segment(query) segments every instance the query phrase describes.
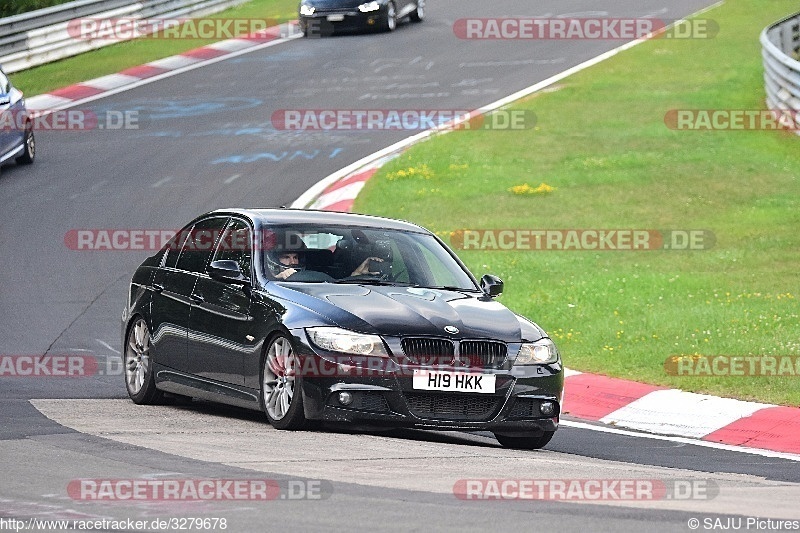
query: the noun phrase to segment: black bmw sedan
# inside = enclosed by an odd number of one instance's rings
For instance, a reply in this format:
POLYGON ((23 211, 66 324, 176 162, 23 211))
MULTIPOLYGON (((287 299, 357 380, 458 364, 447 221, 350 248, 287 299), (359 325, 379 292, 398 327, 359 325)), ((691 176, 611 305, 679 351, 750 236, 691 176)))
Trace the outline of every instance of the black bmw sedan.
POLYGON ((414 22, 421 22, 424 18, 425 0, 301 0, 299 7, 299 25, 305 36, 321 36, 328 35, 339 29, 346 30, 373 29, 391 32, 395 29, 399 20, 407 17, 414 22))
POLYGON ((287 209, 237 210, 216 211, 200 216, 181 230, 157 253, 145 261, 134 273, 122 318, 126 388, 136 404, 159 403, 167 394, 214 401, 263 411, 275 429, 303 429, 316 421, 430 429, 492 431, 503 446, 528 449, 542 448, 558 428, 564 377, 559 351, 540 327, 494 300, 504 290, 502 280, 487 274, 478 282, 459 259, 436 235, 412 223, 363 215, 287 209))

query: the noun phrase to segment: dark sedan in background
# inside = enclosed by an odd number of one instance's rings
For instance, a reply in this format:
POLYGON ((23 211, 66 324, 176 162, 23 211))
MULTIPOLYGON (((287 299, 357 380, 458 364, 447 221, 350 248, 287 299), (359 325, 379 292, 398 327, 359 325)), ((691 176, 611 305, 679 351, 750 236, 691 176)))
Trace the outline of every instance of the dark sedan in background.
POLYGON ((531 449, 543 447, 558 427, 564 379, 561 358, 555 346, 540 327, 494 300, 504 289, 501 280, 488 274, 478 282, 450 249, 436 235, 411 223, 363 215, 286 209, 242 210, 213 211, 189 223, 159 252, 145 261, 134 273, 122 319, 127 391, 136 404, 158 403, 165 393, 263 410, 271 424, 278 429, 303 429, 314 420, 376 426, 492 431, 504 446, 531 449))
POLYGON ((22 92, 13 86, 4 72, 0 68, 0 165, 14 157, 19 164, 29 164, 34 161, 35 153, 35 142, 32 121, 28 114, 22 92))
POLYGON ((337 30, 356 30, 373 29, 391 32, 396 28, 398 21, 407 17, 414 22, 421 22, 424 18, 425 0, 302 0, 299 6, 299 25, 305 36, 323 36, 332 34, 337 30))

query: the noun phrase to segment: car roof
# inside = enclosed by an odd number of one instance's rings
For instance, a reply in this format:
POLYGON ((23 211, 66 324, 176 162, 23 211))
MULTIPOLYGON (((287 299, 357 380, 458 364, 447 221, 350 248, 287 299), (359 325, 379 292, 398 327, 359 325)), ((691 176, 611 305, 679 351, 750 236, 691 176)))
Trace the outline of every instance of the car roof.
POLYGON ((277 209, 272 208, 256 209, 233 208, 216 210, 206 215, 239 215, 248 218, 257 225, 264 226, 294 224, 317 224, 351 226, 369 228, 376 228, 429 233, 426 229, 406 221, 368 215, 327 211, 283 208, 277 209))

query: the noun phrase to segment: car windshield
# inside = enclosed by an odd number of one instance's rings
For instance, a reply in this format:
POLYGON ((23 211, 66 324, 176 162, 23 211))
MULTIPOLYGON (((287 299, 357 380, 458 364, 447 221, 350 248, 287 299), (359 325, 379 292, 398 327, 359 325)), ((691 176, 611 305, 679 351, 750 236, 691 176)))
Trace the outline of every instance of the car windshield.
POLYGON ((265 274, 268 279, 287 282, 393 285, 473 291, 479 291, 470 276, 438 241, 430 234, 377 228, 307 225, 274 226, 264 230, 262 236, 265 274))

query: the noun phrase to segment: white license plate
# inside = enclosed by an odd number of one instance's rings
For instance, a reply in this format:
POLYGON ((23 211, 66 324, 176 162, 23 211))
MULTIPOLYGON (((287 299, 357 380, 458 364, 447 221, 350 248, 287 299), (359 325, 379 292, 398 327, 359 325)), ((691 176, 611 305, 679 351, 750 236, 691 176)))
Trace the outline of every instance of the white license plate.
POLYGON ((495 393, 495 388, 496 376, 492 374, 481 374, 450 372, 446 372, 423 370, 414 370, 412 378, 412 387, 416 390, 441 391, 462 392, 492 394, 495 393))
POLYGON ((331 22, 339 22, 344 20, 345 16, 342 14, 332 14, 334 15, 329 15, 327 16, 327 20, 331 22))

